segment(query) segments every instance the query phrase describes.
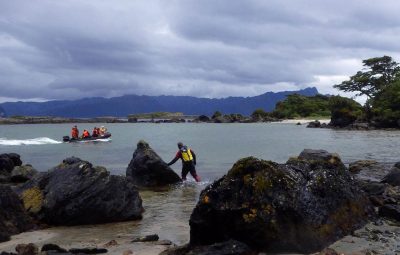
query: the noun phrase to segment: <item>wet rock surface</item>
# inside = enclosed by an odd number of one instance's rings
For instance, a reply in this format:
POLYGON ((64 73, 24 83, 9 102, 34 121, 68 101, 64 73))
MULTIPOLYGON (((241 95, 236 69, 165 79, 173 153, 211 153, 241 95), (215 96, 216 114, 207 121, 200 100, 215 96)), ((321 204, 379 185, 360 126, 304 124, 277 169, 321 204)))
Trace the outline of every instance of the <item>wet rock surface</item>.
POLYGON ((224 242, 208 245, 198 246, 192 246, 188 245, 170 249, 159 254, 161 255, 256 255, 257 253, 253 251, 245 244, 241 242, 233 240, 229 240, 224 242))
POLYGON ((376 162, 372 162, 370 165, 368 160, 366 164, 362 162, 362 169, 361 173, 367 171, 372 173, 367 175, 372 175, 374 174, 379 177, 384 173, 390 172, 382 177, 382 181, 371 179, 366 180, 362 178, 358 180, 358 184, 368 197, 374 206, 379 216, 391 220, 400 221, 400 169, 398 168, 399 164, 397 163, 391 167, 390 164, 385 164, 376 162), (392 169, 389 172, 388 169, 392 169))
POLYGON ((254 250, 272 252, 315 252, 362 226, 366 223, 372 208, 367 197, 360 190, 337 154, 333 154, 320 150, 305 150, 296 158, 292 158, 285 164, 279 164, 250 157, 237 161, 227 175, 208 186, 201 194, 200 199, 190 218, 190 246, 207 245, 234 239, 245 243, 254 250))
POLYGON ((391 170, 382 180, 383 183, 387 183, 393 186, 400 186, 400 162, 399 162, 395 164, 391 170))
POLYGON ((181 178, 157 155, 147 142, 143 141, 139 141, 136 149, 126 171, 127 177, 136 185, 140 187, 157 187, 164 186, 181 182, 181 178))
POLYGON ((137 237, 132 240, 132 242, 148 242, 157 241, 159 240, 159 236, 156 234, 151 234, 153 235, 149 235, 141 237, 137 237))
POLYGON ((38 174, 38 171, 35 169, 30 165, 22 165, 20 166, 15 166, 11 172, 10 174, 10 178, 11 182, 16 183, 20 183, 25 182, 32 179, 34 176, 38 174))
POLYGON ((25 211, 23 206, 18 197, 16 193, 13 192, 9 186, 0 185, 0 242, 8 241, 11 235, 26 231, 34 227, 32 220, 25 211))
POLYGON ((91 224, 140 219, 143 211, 142 201, 134 184, 128 181, 126 177, 112 175, 103 167, 93 167, 91 163, 72 157, 65 160, 59 165, 45 173, 41 173, 26 183, 16 189, 22 200, 25 208, 33 217, 43 222, 52 225, 70 225, 91 224))
POLYGON ((366 170, 370 171, 371 169, 375 169, 375 170, 380 167, 377 161, 373 160, 359 160, 349 164, 349 171, 352 173, 359 173, 364 170, 366 170))

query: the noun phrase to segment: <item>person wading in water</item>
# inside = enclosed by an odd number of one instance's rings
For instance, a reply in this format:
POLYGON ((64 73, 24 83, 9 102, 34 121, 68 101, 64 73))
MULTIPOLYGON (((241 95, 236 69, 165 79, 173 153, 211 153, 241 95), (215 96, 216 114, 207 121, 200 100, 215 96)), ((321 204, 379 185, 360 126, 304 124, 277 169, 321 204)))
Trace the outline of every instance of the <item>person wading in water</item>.
POLYGON ((182 159, 182 170, 181 174, 182 180, 186 180, 186 177, 189 172, 197 182, 200 182, 200 177, 197 175, 195 167, 196 163, 196 156, 193 150, 192 150, 186 146, 181 142, 177 143, 179 149, 175 157, 172 161, 168 163, 169 166, 175 163, 178 159, 182 159))

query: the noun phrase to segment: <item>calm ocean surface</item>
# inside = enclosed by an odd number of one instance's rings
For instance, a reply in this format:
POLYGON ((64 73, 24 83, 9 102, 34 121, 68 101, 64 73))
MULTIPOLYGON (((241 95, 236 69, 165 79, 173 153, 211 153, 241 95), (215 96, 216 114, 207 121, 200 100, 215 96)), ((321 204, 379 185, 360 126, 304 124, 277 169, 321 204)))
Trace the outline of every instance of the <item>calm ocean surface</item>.
MULTIPOLYGON (((72 124, 8 125, 0 126, 0 153, 14 152, 20 154, 23 162, 31 164, 40 171, 45 171, 56 165, 68 156, 75 156, 91 162, 95 165, 105 166, 111 173, 124 175, 138 141, 143 138, 167 162, 173 158, 177 150, 176 142, 181 141, 193 149, 197 156, 197 171, 204 181, 199 185, 191 181, 168 191, 158 192, 141 192, 145 209, 144 220, 119 226, 119 231, 131 234, 149 234, 158 233, 161 239, 168 239, 180 244, 188 241, 189 235, 188 220, 201 190, 212 181, 223 176, 238 159, 248 156, 252 156, 283 163, 291 156, 297 156, 304 148, 321 149, 339 153, 345 164, 360 159, 373 159, 384 162, 400 162, 400 131, 338 131, 327 129, 309 129, 304 126, 297 126, 293 124, 271 123, 236 124, 139 124, 105 124, 112 134, 112 140, 108 142, 72 143, 61 143, 63 135, 69 135, 72 124)), ((115 234, 115 225, 97 226, 91 235, 101 235, 106 238, 115 234)), ((81 124, 77 126, 81 132, 85 129, 92 129, 94 125, 99 126, 104 124, 81 124)), ((179 174, 182 163, 178 162, 172 168, 179 174)))

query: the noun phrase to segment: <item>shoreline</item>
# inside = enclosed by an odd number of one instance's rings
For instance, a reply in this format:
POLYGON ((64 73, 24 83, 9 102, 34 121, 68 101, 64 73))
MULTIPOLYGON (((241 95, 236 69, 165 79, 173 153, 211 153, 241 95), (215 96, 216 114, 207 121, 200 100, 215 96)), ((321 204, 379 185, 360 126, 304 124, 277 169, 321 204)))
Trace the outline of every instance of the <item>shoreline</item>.
POLYGON ((11 118, 0 118, 0 125, 16 125, 39 124, 69 124, 102 123, 129 123, 133 124, 148 123, 153 123, 157 124, 162 123, 202 123, 219 124, 224 123, 228 124, 235 123, 242 123, 246 124, 255 123, 280 123, 295 124, 299 123, 302 124, 306 124, 313 121, 318 120, 322 123, 329 123, 331 119, 321 118, 322 119, 317 118, 309 119, 305 118, 293 119, 269 120, 265 120, 261 121, 256 120, 246 119, 242 121, 224 122, 217 122, 210 119, 209 121, 201 121, 197 119, 142 119, 131 121, 127 118, 111 117, 80 118, 73 118, 51 117, 37 117, 23 116, 25 117, 11 118))

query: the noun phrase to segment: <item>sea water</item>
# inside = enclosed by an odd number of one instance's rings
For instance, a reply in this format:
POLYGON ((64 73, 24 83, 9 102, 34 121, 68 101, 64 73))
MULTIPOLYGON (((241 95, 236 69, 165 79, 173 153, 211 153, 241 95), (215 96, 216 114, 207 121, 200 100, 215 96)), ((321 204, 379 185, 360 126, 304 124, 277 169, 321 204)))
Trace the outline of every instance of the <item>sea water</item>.
MULTIPOLYGON (((75 156, 106 168, 113 174, 124 175, 138 141, 145 140, 167 163, 175 156, 177 149, 176 143, 180 141, 193 149, 197 157, 197 170, 202 179, 202 183, 196 183, 191 179, 187 182, 167 190, 155 192, 149 191, 141 192, 145 212, 141 221, 86 227, 69 228, 70 235, 69 240, 66 229, 62 229, 65 242, 72 242, 74 238, 84 238, 85 232, 92 238, 112 238, 115 233, 132 235, 159 234, 161 239, 168 239, 178 244, 187 243, 189 236, 189 218, 202 189, 225 174, 239 158, 251 156, 283 163, 290 157, 298 155, 304 148, 317 149, 324 149, 330 152, 337 152, 345 163, 363 159, 373 159, 383 162, 392 163, 400 161, 400 131, 349 131, 325 129, 311 129, 293 124, 273 123, 229 124, 211 124, 207 123, 197 124, 186 123, 172 124, 134 123, 114 124, 95 123, 97 124, 79 124, 77 128, 91 130, 95 126, 105 125, 112 134, 111 139, 98 142, 72 143, 62 143, 62 136, 69 135, 72 124, 0 125, 0 153, 14 152, 20 154, 23 162, 31 164, 39 171, 46 171, 60 163, 65 158, 75 156)), ((180 175, 181 162, 177 162, 171 167, 180 175)))

